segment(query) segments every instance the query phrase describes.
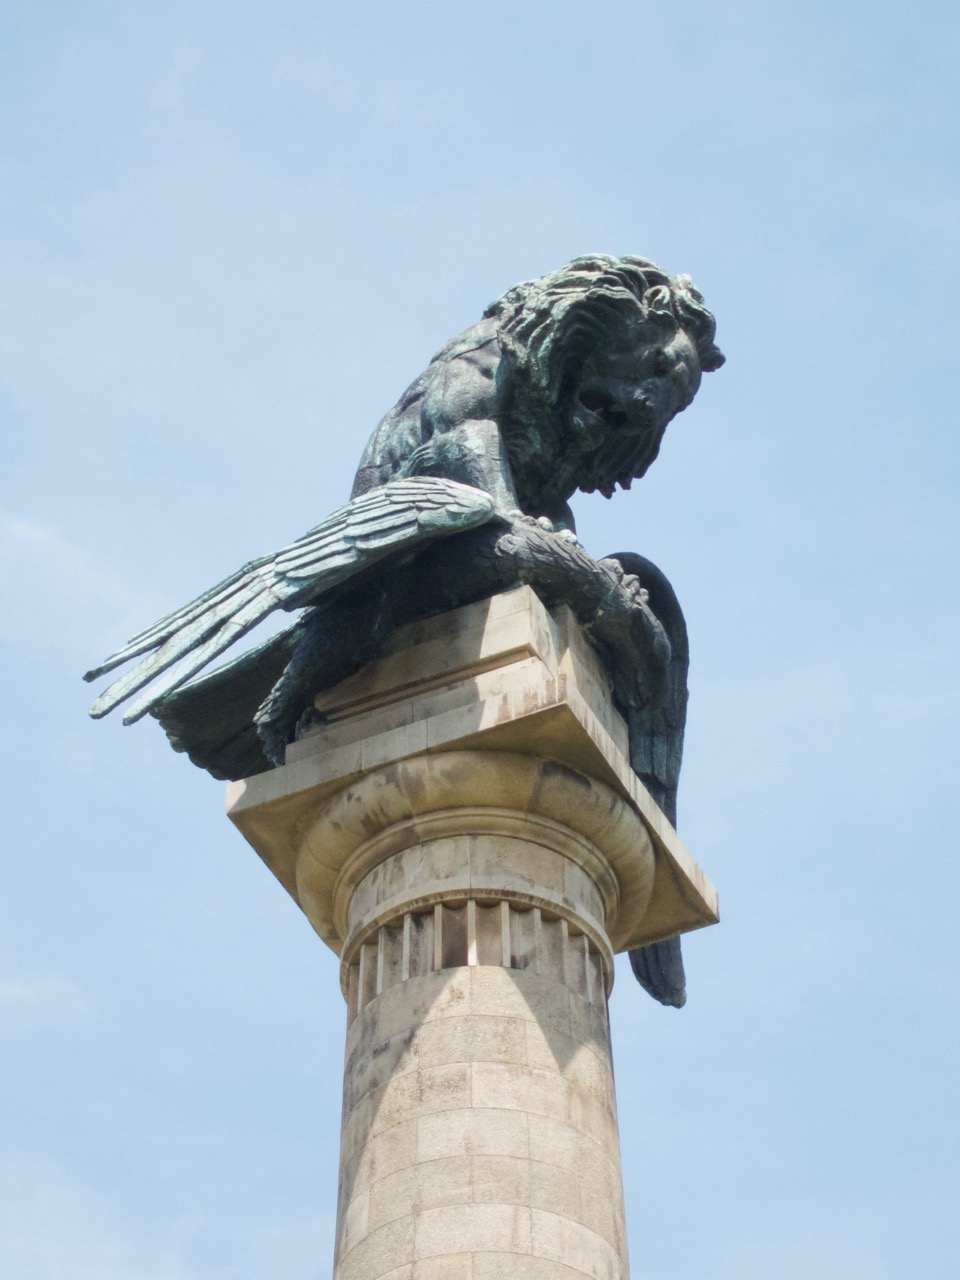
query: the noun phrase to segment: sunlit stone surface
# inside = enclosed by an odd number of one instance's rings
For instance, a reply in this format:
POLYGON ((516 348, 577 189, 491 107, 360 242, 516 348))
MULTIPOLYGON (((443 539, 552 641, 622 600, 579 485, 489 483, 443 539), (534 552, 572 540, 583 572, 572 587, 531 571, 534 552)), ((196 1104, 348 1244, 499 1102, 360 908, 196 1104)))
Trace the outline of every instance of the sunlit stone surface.
POLYGON ((335 1277, 339 1280, 419 1280, 432 1277, 626 1280, 628 1274, 616 1109, 606 1004, 613 977, 613 953, 716 920, 715 892, 628 766, 625 728, 609 701, 596 661, 567 609, 550 613, 524 588, 401 631, 383 658, 317 701, 329 721, 292 746, 283 768, 230 786, 230 815, 340 957, 348 1020, 335 1277))

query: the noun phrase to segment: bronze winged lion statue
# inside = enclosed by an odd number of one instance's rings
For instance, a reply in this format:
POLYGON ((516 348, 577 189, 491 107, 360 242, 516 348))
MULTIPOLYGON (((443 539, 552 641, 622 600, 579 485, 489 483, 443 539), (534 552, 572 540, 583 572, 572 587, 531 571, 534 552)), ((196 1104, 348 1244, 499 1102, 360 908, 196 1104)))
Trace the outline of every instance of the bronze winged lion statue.
MULTIPOLYGON (((470 328, 448 342, 381 421, 363 452, 350 501, 282 551, 250 562, 210 590, 138 635, 84 678, 91 681, 135 658, 140 661, 99 696, 90 711, 97 718, 139 694, 123 720, 129 724, 149 712, 162 722, 174 746, 218 778, 241 778, 283 762, 285 747, 314 717, 313 698, 369 661, 396 627, 527 582, 548 605, 564 602, 574 610, 604 661, 614 698, 629 721, 632 764, 673 823, 684 726, 688 651, 683 615, 668 581, 647 559, 627 552, 595 562, 577 542, 569 500, 576 490, 610 495, 643 475, 656 457, 667 424, 693 401, 703 373, 718 369, 725 359, 714 342, 715 322, 688 276, 672 277, 643 257, 591 255, 509 290, 470 328), (202 669, 275 610, 302 611, 293 626, 212 673, 196 679, 202 669)), ((661 1003, 681 1006, 686 995, 678 938, 630 953, 640 983, 661 1003)))

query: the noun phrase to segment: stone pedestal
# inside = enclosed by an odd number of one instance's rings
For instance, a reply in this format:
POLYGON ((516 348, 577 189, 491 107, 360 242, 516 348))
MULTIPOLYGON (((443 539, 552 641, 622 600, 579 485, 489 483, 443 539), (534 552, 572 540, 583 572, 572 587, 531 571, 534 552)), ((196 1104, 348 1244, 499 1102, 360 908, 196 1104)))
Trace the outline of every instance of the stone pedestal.
POLYGON ((561 1280, 628 1280, 617 1124, 606 1001, 613 980, 613 953, 716 920, 715 893, 628 766, 625 727, 609 702, 600 666, 567 609, 548 613, 527 588, 400 631, 383 658, 317 700, 328 722, 290 748, 284 768, 230 786, 229 813, 339 957, 348 1015, 335 1280, 561 1280))

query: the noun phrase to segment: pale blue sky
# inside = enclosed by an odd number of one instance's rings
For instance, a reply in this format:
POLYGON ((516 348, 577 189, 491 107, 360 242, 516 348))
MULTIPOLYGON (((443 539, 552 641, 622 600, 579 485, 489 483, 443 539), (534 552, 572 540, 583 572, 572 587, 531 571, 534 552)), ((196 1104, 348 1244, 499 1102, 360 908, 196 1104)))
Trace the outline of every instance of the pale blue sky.
POLYGON ((288 542, 344 500, 366 435, 436 348, 508 286, 586 251, 635 252, 694 276, 716 313, 728 362, 669 431, 660 461, 630 494, 578 501, 581 535, 592 551, 641 550, 674 580, 692 630, 691 710, 679 829, 721 890, 724 923, 687 941, 690 1004, 680 1014, 654 1006, 621 969, 612 1007, 634 1280, 955 1280, 958 1254, 957 803, 957 413, 960 180, 956 139, 960 18, 948 3, 572 2, 345 4, 7 1, 0 19, 0 339, 5 450, 0 504, 5 876, 0 911, 0 1275, 32 1280, 328 1280, 335 1199, 343 1013, 335 961, 224 817, 222 787, 170 751, 156 724, 89 723, 80 673, 129 635, 252 556, 288 542))

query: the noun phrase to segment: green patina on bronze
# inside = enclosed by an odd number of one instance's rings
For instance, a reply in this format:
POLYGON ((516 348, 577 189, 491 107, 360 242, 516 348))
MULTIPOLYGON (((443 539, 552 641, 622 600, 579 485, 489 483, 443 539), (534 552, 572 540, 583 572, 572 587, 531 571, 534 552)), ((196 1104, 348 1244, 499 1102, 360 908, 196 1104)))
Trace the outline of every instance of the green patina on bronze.
MULTIPOLYGON (((91 681, 135 658, 140 661, 97 699, 90 713, 99 717, 138 694, 125 724, 150 712, 163 724, 173 745, 219 778, 239 778, 283 762, 284 748, 314 716, 313 698, 369 661, 396 627, 526 582, 549 604, 564 602, 573 608, 604 661, 615 698, 629 721, 633 765, 673 822, 686 706, 687 643, 682 613, 667 579, 645 558, 627 553, 594 562, 577 541, 569 500, 576 490, 611 495, 643 475, 657 455, 668 422, 692 402, 704 373, 721 367, 714 320, 688 276, 671 277, 644 258, 592 255, 506 292, 475 325, 447 343, 379 424, 362 455, 350 502, 284 550, 251 562, 206 593, 145 631, 84 677, 91 681), (276 609, 303 611, 291 628, 211 674, 196 679, 202 669, 276 609)), ((682 1004, 684 989, 679 943, 675 940, 631 954, 640 982, 663 1003, 682 1004)))

